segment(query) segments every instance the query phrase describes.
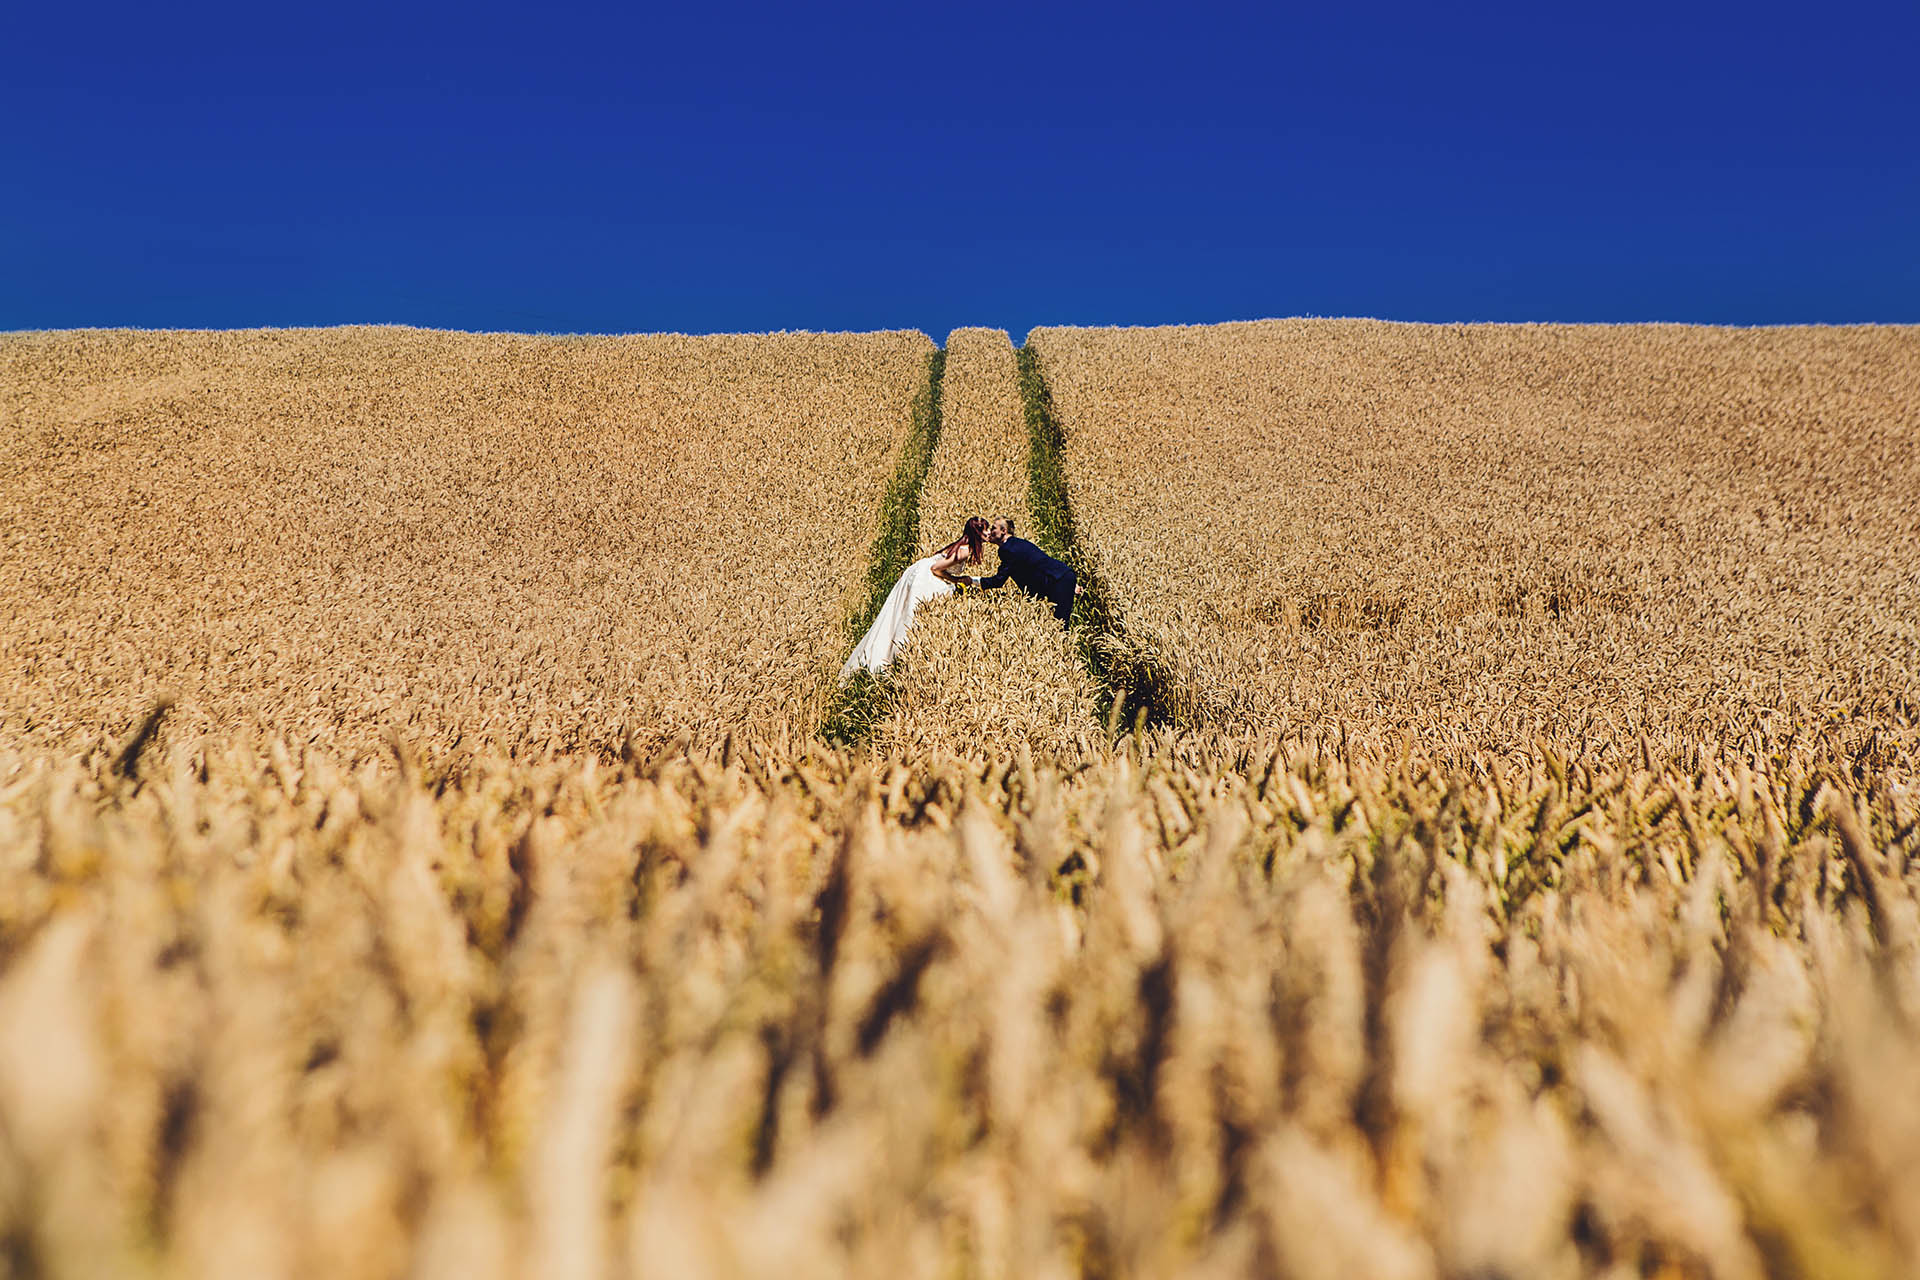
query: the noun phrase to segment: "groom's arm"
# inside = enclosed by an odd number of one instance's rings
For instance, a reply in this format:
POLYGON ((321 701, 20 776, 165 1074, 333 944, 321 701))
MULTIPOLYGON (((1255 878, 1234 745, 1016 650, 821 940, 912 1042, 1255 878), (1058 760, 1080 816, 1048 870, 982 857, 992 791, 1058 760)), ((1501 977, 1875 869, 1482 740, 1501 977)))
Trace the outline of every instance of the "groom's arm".
POLYGON ((1004 543, 1000 549, 998 571, 990 577, 978 579, 978 586, 984 590, 994 589, 1003 586, 1009 579, 1009 573, 1013 560, 1019 556, 1021 550, 1004 543))

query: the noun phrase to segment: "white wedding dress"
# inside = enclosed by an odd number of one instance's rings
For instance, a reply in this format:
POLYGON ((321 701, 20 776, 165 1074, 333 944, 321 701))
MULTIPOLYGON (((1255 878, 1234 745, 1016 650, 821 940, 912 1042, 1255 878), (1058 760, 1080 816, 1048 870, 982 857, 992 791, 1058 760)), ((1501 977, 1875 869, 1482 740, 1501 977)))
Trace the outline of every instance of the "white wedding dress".
POLYGON ((953 592, 954 586, 935 575, 932 568, 937 556, 930 556, 914 562, 902 573, 867 632, 841 669, 839 679, 843 682, 862 666, 876 675, 891 662, 904 642, 916 610, 928 601, 953 592))

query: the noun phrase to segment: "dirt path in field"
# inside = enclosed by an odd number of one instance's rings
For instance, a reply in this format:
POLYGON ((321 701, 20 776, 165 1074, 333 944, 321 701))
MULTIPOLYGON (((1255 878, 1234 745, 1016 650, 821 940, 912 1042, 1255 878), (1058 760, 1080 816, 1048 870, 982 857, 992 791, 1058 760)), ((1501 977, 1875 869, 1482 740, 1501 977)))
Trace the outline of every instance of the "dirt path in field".
MULTIPOLYGON (((1010 585, 992 593, 968 593, 938 601, 917 615, 912 637, 886 680, 886 710, 874 726, 871 741, 876 749, 918 752, 982 744, 1010 752, 1024 742, 1039 758, 1081 758, 1098 752, 1105 738, 1097 716, 1098 690, 1082 658, 1045 603, 1027 596, 1010 585)), ((941 432, 920 497, 919 555, 926 555, 957 537, 969 515, 1013 517, 1019 535, 1041 541, 1032 498, 1030 450, 1015 352, 1005 331, 963 328, 950 335, 946 351, 941 432)), ((983 575, 994 572, 997 558, 989 547, 983 575)))

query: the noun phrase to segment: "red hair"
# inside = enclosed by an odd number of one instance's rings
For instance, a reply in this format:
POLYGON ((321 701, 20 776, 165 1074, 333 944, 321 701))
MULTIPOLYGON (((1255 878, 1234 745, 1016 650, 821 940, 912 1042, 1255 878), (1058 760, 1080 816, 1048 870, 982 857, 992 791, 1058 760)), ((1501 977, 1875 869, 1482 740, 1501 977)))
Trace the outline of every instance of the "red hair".
POLYGON ((982 517, 974 516, 967 520, 961 537, 935 553, 941 556, 950 556, 963 544, 968 547, 972 561, 977 564, 983 555, 984 539, 989 523, 982 517))

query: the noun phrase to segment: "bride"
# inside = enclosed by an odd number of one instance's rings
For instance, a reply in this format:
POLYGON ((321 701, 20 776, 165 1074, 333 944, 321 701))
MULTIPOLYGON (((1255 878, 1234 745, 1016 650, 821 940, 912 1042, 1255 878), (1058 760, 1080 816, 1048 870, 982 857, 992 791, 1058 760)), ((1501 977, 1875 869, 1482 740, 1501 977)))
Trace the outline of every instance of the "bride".
POLYGON ((902 573, 864 637, 842 667, 839 678, 843 683, 860 667, 877 674, 889 664, 905 641, 915 611, 927 601, 952 592, 961 580, 955 570, 961 566, 980 562, 988 522, 976 515, 967 520, 961 537, 933 554, 915 562, 902 573))

